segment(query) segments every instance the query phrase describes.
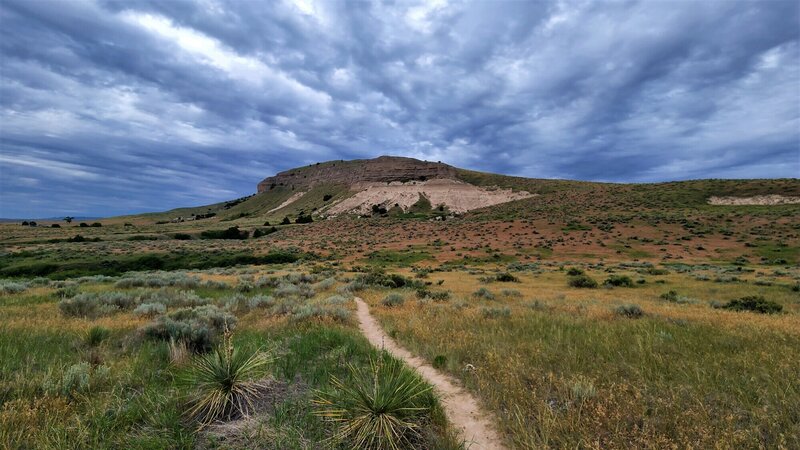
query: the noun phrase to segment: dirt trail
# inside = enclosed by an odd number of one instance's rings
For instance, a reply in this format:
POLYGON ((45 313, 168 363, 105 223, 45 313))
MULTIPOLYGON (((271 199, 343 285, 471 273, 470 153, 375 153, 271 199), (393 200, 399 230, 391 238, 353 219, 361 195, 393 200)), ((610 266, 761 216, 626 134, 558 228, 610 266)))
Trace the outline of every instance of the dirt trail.
POLYGON ((434 386, 440 395, 441 401, 449 420, 462 434, 470 450, 500 450, 505 448, 501 443, 499 436, 485 414, 480 409, 475 398, 460 387, 449 377, 438 371, 424 361, 396 343, 385 334, 375 318, 370 315, 368 305, 361 299, 356 297, 358 321, 362 332, 374 346, 384 349, 418 371, 428 383, 434 386))

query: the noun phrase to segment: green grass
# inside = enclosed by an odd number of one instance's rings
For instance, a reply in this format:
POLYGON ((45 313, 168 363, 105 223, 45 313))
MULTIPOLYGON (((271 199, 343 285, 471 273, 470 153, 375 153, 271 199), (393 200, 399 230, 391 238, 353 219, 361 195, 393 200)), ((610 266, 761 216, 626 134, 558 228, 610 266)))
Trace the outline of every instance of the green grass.
POLYGON ((215 267, 228 267, 246 264, 279 264, 295 262, 304 255, 276 251, 265 255, 257 255, 245 253, 152 253, 136 256, 126 255, 110 258, 81 259, 72 261, 54 260, 46 256, 37 258, 25 257, 16 257, 12 254, 0 257, 0 276, 9 277, 26 277, 45 276, 56 279, 94 275, 118 275, 131 271, 159 270, 204 269, 215 267))
POLYGON ((368 254, 365 262, 371 265, 384 266, 386 265, 400 267, 406 267, 424 261, 432 260, 434 258, 426 251, 416 250, 402 251, 380 250, 368 254))
MULTIPOLYGON (((298 449, 325 442, 334 432, 332 425, 315 415, 312 403, 315 391, 328 389, 334 376, 345 384, 354 382, 349 366, 365 367, 379 355, 354 326, 322 318, 299 321, 275 319, 265 323, 263 310, 238 313, 239 319, 233 334, 233 346, 244 355, 271 348, 274 359, 268 368, 269 385, 273 396, 265 410, 260 410, 242 426, 243 432, 222 441, 213 430, 196 433, 194 422, 186 420, 184 412, 197 391, 197 384, 180 382, 188 368, 170 352, 170 343, 143 339, 140 329, 150 319, 138 319, 125 312, 93 320, 67 318, 60 315, 56 306, 57 298, 51 295, 28 295, 23 293, 0 296, 0 315, 5 318, 0 326, 0 448, 86 448, 109 449, 192 448, 201 444, 209 448, 251 448, 298 449)), ((450 435, 445 418, 440 414, 424 425, 424 439, 432 445, 450 435)), ((81 291, 91 292, 110 289, 108 284, 81 284, 81 291)), ((236 291, 228 290, 222 298, 232 295, 236 291)))
POLYGON ((798 264, 800 261, 800 247, 784 245, 772 242, 768 242, 764 243, 760 242, 756 244, 755 253, 762 258, 768 263, 781 265, 790 264, 798 264))

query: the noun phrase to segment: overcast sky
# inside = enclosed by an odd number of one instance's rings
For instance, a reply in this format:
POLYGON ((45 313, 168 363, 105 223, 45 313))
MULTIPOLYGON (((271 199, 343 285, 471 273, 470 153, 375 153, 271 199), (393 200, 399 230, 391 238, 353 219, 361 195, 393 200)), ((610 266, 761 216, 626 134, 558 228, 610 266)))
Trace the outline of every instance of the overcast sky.
POLYGON ((800 177, 800 14, 797 1, 491 2, 360 3, 337 1, 87 1, 1 0, 0 5, 0 216, 21 218, 65 215, 109 215, 211 203, 254 193, 258 181, 278 171, 318 161, 400 155, 442 161, 459 167, 531 177, 634 182, 703 178, 800 177))

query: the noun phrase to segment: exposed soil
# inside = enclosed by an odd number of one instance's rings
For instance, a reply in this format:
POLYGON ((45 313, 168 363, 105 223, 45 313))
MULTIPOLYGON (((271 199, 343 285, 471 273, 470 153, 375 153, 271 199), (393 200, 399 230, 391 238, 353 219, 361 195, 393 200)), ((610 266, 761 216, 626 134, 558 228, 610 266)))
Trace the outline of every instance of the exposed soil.
POLYGON ((285 201, 275 208, 274 208, 270 210, 265 214, 269 214, 271 213, 279 210, 283 208, 300 199, 305 193, 306 192, 297 192, 290 197, 285 201))
POLYGON ((713 196, 709 198, 708 203, 712 205, 775 205, 796 204, 800 204, 800 197, 777 195, 757 195, 759 196, 745 197, 719 197, 713 196))
MULTIPOLYGON (((298 379, 292 384, 270 378, 259 381, 259 396, 254 400, 253 409, 248 415, 232 420, 213 424, 204 429, 199 437, 196 449, 202 450, 216 448, 253 448, 253 441, 261 437, 277 434, 279 430, 270 430, 266 422, 277 406, 289 399, 301 395, 307 390, 307 386, 298 379)), ((266 441, 263 447, 257 448, 274 448, 266 441)))
POLYGON ((331 216, 349 212, 355 212, 361 214, 370 214, 373 205, 382 205, 388 209, 397 206, 406 211, 419 201, 421 195, 428 199, 434 208, 444 204, 450 212, 461 213, 471 210, 532 197, 530 193, 522 191, 515 192, 510 189, 487 189, 451 179, 436 179, 425 181, 398 182, 384 183, 360 183, 353 186, 353 190, 360 190, 355 195, 346 199, 331 207, 328 212, 331 216))
POLYGON ((374 346, 384 349, 418 371, 425 380, 435 387, 440 395, 441 401, 449 420, 459 431, 470 449, 481 450, 504 449, 500 438, 491 422, 487 419, 487 415, 482 411, 474 397, 457 385, 454 380, 435 369, 424 361, 396 343, 384 333, 377 321, 370 314, 367 304, 359 298, 355 298, 360 329, 363 333, 374 346))

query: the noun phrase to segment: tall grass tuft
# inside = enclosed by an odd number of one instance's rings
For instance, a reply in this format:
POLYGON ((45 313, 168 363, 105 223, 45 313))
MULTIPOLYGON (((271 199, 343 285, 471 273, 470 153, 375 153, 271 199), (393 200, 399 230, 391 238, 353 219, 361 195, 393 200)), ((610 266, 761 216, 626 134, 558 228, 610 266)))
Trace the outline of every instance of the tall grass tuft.
POLYGON ((95 347, 99 345, 111 335, 110 331, 106 328, 99 326, 95 326, 89 329, 85 337, 85 342, 87 346, 91 347, 95 347))
POLYGON ((366 448, 384 450, 397 450, 401 448, 413 448, 415 443, 419 438, 419 429, 430 411, 428 396, 431 388, 415 373, 399 361, 386 357, 370 361, 369 368, 360 370, 350 365, 352 383, 347 383, 336 377, 332 377, 332 391, 319 391, 314 402, 317 407, 316 414, 335 424, 337 428, 332 440, 339 443, 346 442, 350 448, 366 448))
POLYGON ((265 376, 271 358, 264 352, 246 352, 233 346, 230 333, 226 331, 223 343, 207 355, 196 357, 183 379, 186 384, 194 387, 195 393, 190 399, 190 405, 185 415, 198 422, 202 427, 216 421, 225 421, 248 415, 254 409, 254 401, 266 386, 258 380, 265 376))

